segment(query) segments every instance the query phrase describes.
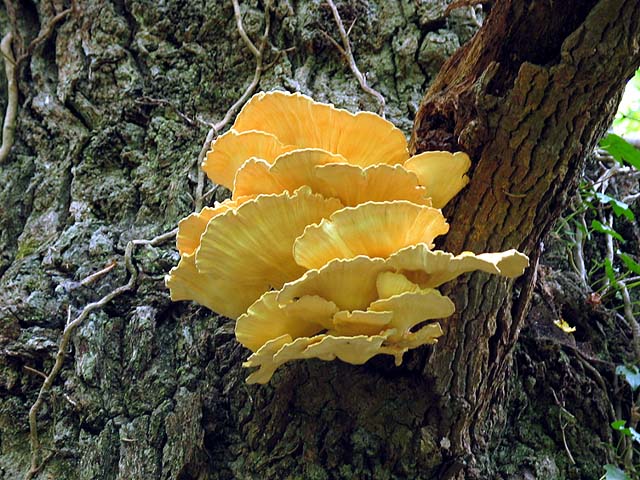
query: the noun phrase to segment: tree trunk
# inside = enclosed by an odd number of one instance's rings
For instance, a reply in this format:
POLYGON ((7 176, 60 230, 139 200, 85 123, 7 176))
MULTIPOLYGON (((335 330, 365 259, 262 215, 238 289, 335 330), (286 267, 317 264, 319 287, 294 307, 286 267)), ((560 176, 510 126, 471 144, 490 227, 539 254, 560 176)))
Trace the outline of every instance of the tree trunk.
MULTIPOLYGON (((317 361, 291 363, 279 370, 268 386, 246 386, 241 362, 249 355, 234 339, 232 323, 192 304, 170 302, 162 277, 178 260, 170 244, 136 245, 131 259, 138 275, 133 288, 91 312, 74 333, 63 365, 37 416, 39 478, 92 479, 270 479, 501 478, 496 472, 522 472, 516 443, 505 462, 485 454, 496 445, 508 414, 519 406, 507 400, 520 372, 512 367, 512 354, 532 296, 535 268, 515 284, 478 274, 446 287, 458 309, 437 348, 407 353, 403 367, 394 367, 390 359, 376 358, 363 366, 317 361)), ((31 461, 28 417, 46 375, 51 371, 68 314, 73 320, 86 306, 127 283, 132 275, 123 259, 128 241, 162 235, 192 210, 197 191, 197 158, 211 121, 218 121, 247 88, 254 73, 254 58, 241 42, 231 1, 88 0, 75 2, 67 14, 64 1, 6 1, 0 20, 3 34, 11 30, 18 66, 19 110, 15 142, 0 175, 0 479, 23 478, 31 461), (89 275, 115 263, 114 267, 96 278, 89 275)), ((463 7, 445 15, 446 1, 352 1, 338 2, 359 67, 387 100, 386 117, 408 132, 417 111, 412 142, 416 151, 428 149, 465 150, 473 157, 472 182, 445 213, 452 225, 443 247, 452 252, 520 248, 537 260, 542 238, 560 212, 587 156, 608 124, 626 80, 639 64, 640 12, 635 0, 496 2, 479 34, 469 40, 484 16, 481 7, 463 7), (435 77, 444 59, 460 48, 435 77), (427 84, 432 85, 418 109, 427 84)), ((363 92, 327 36, 336 31, 331 11, 322 2, 277 0, 269 11, 270 31, 260 90, 294 89, 344 108, 378 110, 376 99, 363 92)), ((265 26, 265 1, 241 1, 244 29, 256 44, 265 26)), ((559 465, 559 476, 577 469, 560 462, 565 450, 556 435, 549 457, 559 465)), ((607 454, 585 447, 575 456, 592 464, 604 463, 607 454)), ((584 427, 595 439, 604 435, 600 423, 584 427)), ((535 345, 522 358, 539 359, 535 345)), ((226 195, 218 188, 208 200, 226 195)))
POLYGON ((423 100, 416 119, 412 139, 413 150, 465 150, 474 156, 471 184, 445 213, 453 221, 443 246, 446 251, 501 251, 512 247, 531 255, 534 267, 517 283, 517 301, 513 303, 513 282, 477 275, 448 284, 444 290, 454 297, 458 310, 448 322, 448 331, 427 362, 425 372, 433 378, 442 417, 437 423, 439 431, 449 432, 456 456, 486 447, 487 431, 496 421, 496 408, 505 396, 505 374, 509 371, 512 352, 528 311, 537 263, 546 233, 561 214, 584 169, 585 160, 612 121, 624 86, 640 63, 640 5, 634 1, 521 2, 517 1, 497 1, 481 31, 446 62, 423 100))

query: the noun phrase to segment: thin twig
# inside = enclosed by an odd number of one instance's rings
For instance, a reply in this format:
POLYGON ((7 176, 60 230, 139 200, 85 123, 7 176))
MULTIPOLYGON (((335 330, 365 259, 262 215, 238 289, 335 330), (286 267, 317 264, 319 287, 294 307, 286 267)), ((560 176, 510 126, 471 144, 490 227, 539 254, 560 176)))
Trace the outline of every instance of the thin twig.
POLYGON ((635 358, 635 363, 636 365, 640 364, 640 324, 633 314, 632 302, 626 285, 626 281, 623 280, 618 282, 622 294, 624 306, 624 316, 631 328, 632 336, 632 342, 635 358))
POLYGON ((244 29, 238 0, 232 0, 237 28, 242 39, 256 59, 256 65, 253 79, 241 97, 230 107, 221 121, 214 125, 215 130, 219 132, 226 125, 252 94, 258 84, 263 71, 264 49, 266 45, 270 29, 270 15, 271 1, 267 1, 265 7, 265 28, 258 47, 249 39, 244 29))
MULTIPOLYGON (((68 14, 75 10, 75 2, 72 2, 72 6, 56 15, 51 19, 40 33, 19 56, 16 60, 14 57, 11 46, 13 34, 10 32, 5 35, 0 43, 0 50, 4 59, 8 91, 8 100, 3 127, 2 138, 2 145, 0 148, 0 165, 5 162, 13 145, 18 107, 18 97, 17 72, 24 61, 28 59, 35 49, 39 45, 48 39, 53 32, 57 24, 65 19, 68 14)), ((11 2, 4 2, 10 17, 15 20, 16 14, 14 6, 11 2)), ((15 26, 15 21, 12 22, 16 35, 20 35, 15 26)), ((19 38, 19 44, 23 39, 19 38)))
POLYGON ((553 395, 557 405, 561 409, 558 413, 558 417, 562 435, 563 442, 565 449, 572 464, 575 465, 576 463, 572 454, 569 448, 566 438, 565 430, 569 422, 563 422, 562 416, 562 412, 564 412, 572 418, 575 419, 575 418, 571 413, 567 411, 563 404, 560 403, 554 389, 551 389, 553 395))
POLYGON ((17 65, 13 56, 11 45, 12 41, 12 33, 7 33, 0 43, 0 50, 4 58, 5 72, 7 80, 7 105, 2 132, 2 145, 0 148, 0 166, 5 162, 13 145, 18 107, 18 90, 16 74, 17 65))
POLYGON ((114 268, 118 263, 114 261, 102 269, 86 277, 78 283, 81 286, 86 286, 96 281, 114 268))
POLYGON ((575 227, 575 241, 573 254, 572 258, 574 259, 577 271, 584 285, 588 285, 588 277, 584 257, 584 236, 583 231, 580 227, 584 227, 586 224, 584 214, 580 214, 578 217, 578 221, 580 225, 575 227))
POLYGON ((263 65, 264 59, 264 49, 267 43, 270 29, 270 16, 271 0, 267 1, 265 7, 265 28, 258 47, 253 43, 246 33, 244 29, 240 7, 238 0, 232 0, 237 28, 242 39, 255 58, 256 64, 253 77, 250 83, 241 96, 226 112, 223 119, 211 126, 201 150, 197 158, 198 176, 194 201, 194 206, 197 211, 201 210, 203 203, 205 180, 205 173, 200 167, 210 147, 213 140, 217 135, 231 120, 236 113, 246 102, 254 92, 258 85, 261 77, 265 69, 263 65))
POLYGON ((47 375, 44 373, 34 368, 33 368, 26 365, 23 366, 24 370, 25 370, 31 373, 33 373, 45 379, 47 378, 47 375))
POLYGON ((196 126, 200 125, 208 127, 212 127, 212 124, 196 116, 195 120, 184 113, 175 105, 171 101, 164 99, 159 99, 147 96, 143 96, 136 99, 135 103, 142 105, 163 106, 171 108, 176 114, 190 126, 196 126))
POLYGON ((371 87, 367 84, 366 77, 362 74, 357 65, 352 52, 348 36, 338 10, 333 0, 326 0, 330 8, 339 31, 342 42, 342 47, 339 46, 336 41, 327 35, 332 42, 338 49, 345 58, 352 72, 357 79, 362 89, 369 94, 376 98, 379 103, 379 113, 384 119, 385 113, 385 109, 386 103, 384 98, 381 93, 371 87))
POLYGON ((639 198, 640 198, 640 192, 632 194, 631 194, 623 198, 622 201, 625 203, 630 204, 634 202, 639 198))
POLYGON ((71 308, 69 307, 67 321, 63 331, 53 367, 43 382, 35 402, 29 410, 29 423, 30 431, 29 435, 31 447, 31 466, 25 476, 25 480, 31 480, 41 469, 48 458, 40 461, 41 446, 37 429, 37 414, 59 373, 63 366, 66 355, 66 351, 74 331, 94 311, 103 307, 112 300, 122 294, 133 289, 138 277, 138 272, 133 263, 133 254, 135 246, 142 245, 149 245, 153 246, 161 244, 176 236, 177 228, 148 240, 138 239, 129 241, 125 249, 124 260, 125 266, 130 275, 128 282, 110 292, 97 301, 87 304, 75 318, 71 321, 71 308))
POLYGON ((75 8, 72 6, 54 16, 41 31, 37 37, 31 42, 24 53, 18 57, 16 64, 18 68, 33 52, 37 46, 47 40, 52 34, 57 24, 64 20, 75 8))
POLYGON ((198 177, 195 194, 194 205, 196 211, 200 211, 203 207, 204 195, 203 195, 205 180, 205 174, 201 167, 203 161, 207 153, 211 147, 212 142, 217 132, 217 131, 214 125, 209 131, 203 144, 196 163, 198 170, 198 177))

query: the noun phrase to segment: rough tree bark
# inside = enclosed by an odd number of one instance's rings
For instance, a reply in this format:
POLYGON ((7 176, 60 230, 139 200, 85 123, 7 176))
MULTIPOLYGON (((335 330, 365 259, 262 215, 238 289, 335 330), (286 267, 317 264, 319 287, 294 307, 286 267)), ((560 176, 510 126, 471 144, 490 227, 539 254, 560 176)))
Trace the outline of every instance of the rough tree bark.
MULTIPOLYGON (((52 454, 37 476, 68 479, 410 478, 566 478, 593 477, 608 455, 606 449, 585 444, 580 438, 608 438, 607 388, 583 374, 555 377, 566 366, 534 339, 522 346, 521 362, 513 368, 512 356, 533 289, 534 271, 515 284, 477 274, 447 287, 459 310, 436 349, 408 353, 402 368, 381 357, 361 366, 315 361, 286 365, 267 386, 245 386, 241 363, 248 354, 233 339, 233 324, 193 305, 170 303, 161 277, 178 259, 169 245, 137 247, 132 260, 140 273, 134 289, 91 314, 75 333, 62 370, 37 417, 43 457, 52 454), (581 421, 568 442, 579 465, 570 465, 553 421, 532 421, 526 434, 513 434, 509 415, 547 419, 545 391, 520 378, 525 372, 540 383, 564 384, 569 400, 588 388, 592 404, 576 402, 573 412, 581 421)), ((15 144, 0 173, 0 478, 23 478, 30 462, 28 414, 43 381, 35 371, 50 372, 69 307, 73 313, 127 282, 129 274, 122 261, 127 241, 164 233, 192 209, 198 179, 194 163, 209 127, 201 119, 217 121, 243 93, 253 74, 253 56, 242 46, 230 1, 89 0, 74 2, 72 13, 51 23, 68 5, 63 1, 6 1, 0 19, 3 34, 12 30, 15 58, 27 54, 18 71, 19 110, 15 144), (81 281, 115 260, 115 268, 89 284, 81 281)), ((412 143, 417 151, 432 148, 469 151, 474 161, 471 184, 446 213, 453 225, 444 245, 450 251, 487 251, 518 247, 537 260, 543 236, 562 208, 587 156, 610 120, 625 80, 639 64, 640 8, 634 0, 497 1, 480 33, 469 40, 484 16, 482 8, 466 6, 445 14, 449 1, 352 1, 337 2, 361 70, 387 100, 387 117, 408 132, 417 113, 412 143), (444 59, 462 47, 435 77, 444 59)), ((346 108, 377 110, 376 100, 364 93, 325 34, 336 31, 331 12, 321 1, 276 1, 270 10, 271 30, 260 89, 295 89, 346 108)), ((265 1, 241 2, 245 30, 255 43, 263 31, 265 1)))
MULTIPOLYGON (((581 174, 585 160, 612 121, 625 83, 640 63, 640 5, 634 1, 521 2, 517 1, 497 1, 481 31, 447 61, 424 99, 415 122, 411 144, 417 152, 431 149, 464 150, 474 155, 473 181, 448 212, 453 221, 444 245, 445 251, 498 251, 514 247, 526 253, 537 263, 544 237, 562 211, 581 174)), ((513 290, 509 282, 478 275, 447 285, 444 289, 455 297, 459 312, 448 322, 449 330, 428 361, 426 371, 432 376, 442 415, 437 427, 451 437, 456 456, 486 446, 487 432, 494 420, 495 408, 504 397, 505 375, 509 370, 511 354, 528 311, 535 274, 535 268, 520 282, 516 302, 512 303, 513 290)), ((453 468, 462 468, 459 457, 453 468)))

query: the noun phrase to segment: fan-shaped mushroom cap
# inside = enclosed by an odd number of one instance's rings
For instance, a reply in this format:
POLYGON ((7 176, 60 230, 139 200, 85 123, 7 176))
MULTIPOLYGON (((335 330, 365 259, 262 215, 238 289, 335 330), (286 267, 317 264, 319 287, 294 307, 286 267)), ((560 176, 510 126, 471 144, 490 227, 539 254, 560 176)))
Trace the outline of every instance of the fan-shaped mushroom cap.
POLYGON ((249 195, 279 193, 286 190, 293 191, 303 185, 307 185, 315 192, 327 197, 338 198, 344 206, 353 206, 370 201, 407 200, 422 205, 431 206, 431 199, 426 195, 424 187, 420 185, 417 176, 400 165, 379 164, 364 168, 346 163, 344 157, 316 149, 293 150, 280 156, 271 165, 264 160, 253 158, 244 163, 236 175, 233 198, 249 195))
POLYGON ((340 155, 330 153, 324 150, 310 148, 293 150, 277 157, 272 164, 259 159, 251 159, 244 163, 236 175, 234 186, 234 198, 246 195, 253 195, 271 193, 280 193, 287 190, 292 192, 304 185, 309 186, 315 193, 323 193, 316 188, 318 181, 314 173, 314 167, 333 162, 345 162, 346 160, 340 155))
POLYGON ((283 305, 278 304, 276 300, 278 292, 274 291, 268 291, 262 297, 250 306, 247 312, 238 318, 235 329, 236 337, 238 341, 254 352, 269 341, 282 335, 287 334, 294 338, 311 336, 325 329, 332 324, 332 318, 338 310, 335 304, 316 296, 305 296, 292 303, 283 305))
MULTIPOLYGON (((440 294, 436 289, 425 289, 418 292, 408 292, 375 301, 370 305, 369 310, 376 312, 393 312, 393 317, 389 326, 398 330, 398 338, 411 331, 411 329, 423 321, 444 318, 452 315, 455 311, 455 306, 449 298, 440 294)), ((390 337, 391 342, 397 338, 390 337)))
POLYGON ((435 322, 426 325, 415 332, 406 333, 401 336, 392 331, 390 335, 395 338, 392 342, 390 337, 384 346, 385 351, 380 353, 386 353, 395 357, 395 362, 396 366, 401 365, 404 353, 411 349, 417 348, 423 345, 428 345, 437 343, 437 339, 444 334, 439 323, 435 322))
POLYGON ((413 156, 404 163, 405 168, 416 173, 422 185, 426 186, 426 191, 432 200, 432 205, 436 208, 442 208, 463 188, 468 184, 469 180, 467 173, 471 165, 468 155, 462 152, 429 151, 413 156))
POLYGON ((297 93, 273 92, 255 94, 242 109, 232 128, 239 132, 255 130, 271 133, 284 145, 295 145, 299 148, 318 148, 344 156, 349 163, 362 166, 384 163, 392 164, 403 163, 408 157, 406 140, 403 133, 389 122, 374 114, 367 112, 351 113, 328 104, 319 103, 304 95, 297 93))
POLYGON ((427 244, 418 244, 400 250, 389 257, 387 265, 394 270, 402 272, 415 283, 419 284, 423 288, 427 287, 434 288, 459 276, 464 273, 479 270, 489 273, 510 277, 516 277, 522 274, 529 263, 527 256, 513 249, 504 252, 476 254, 465 252, 456 256, 447 252, 430 250, 427 244))
POLYGON ((307 268, 319 268, 335 258, 351 258, 360 255, 385 258, 403 247, 423 242, 431 245, 434 238, 447 232, 449 226, 439 210, 405 201, 369 202, 353 207, 348 207, 336 212, 328 219, 324 219, 317 225, 308 226, 294 244, 294 256, 297 263, 307 268))
POLYGON ((313 190, 328 197, 336 197, 346 206, 355 206, 370 201, 379 202, 395 200, 405 200, 422 205, 431 206, 431 199, 427 196, 425 187, 421 186, 416 175, 400 165, 390 165, 384 164, 372 165, 365 168, 354 165, 338 163, 332 163, 316 167, 313 172, 319 183, 313 190))
POLYGON ((246 291, 252 291, 253 299, 244 305, 244 311, 267 290, 280 288, 285 282, 298 278, 305 272, 304 268, 296 264, 292 257, 292 246, 295 239, 309 223, 316 222, 342 207, 338 200, 325 198, 311 192, 305 187, 292 194, 286 192, 276 195, 261 195, 244 203, 235 210, 229 210, 211 219, 201 239, 200 246, 196 252, 196 266, 199 272, 219 279, 223 284, 224 295, 230 303, 241 293, 244 298, 246 291))
POLYGON ((176 241, 176 246, 180 254, 190 254, 194 252, 200 244, 200 239, 205 230, 210 219, 229 210, 234 209, 243 203, 255 197, 252 196, 245 196, 234 200, 227 200, 212 207, 205 207, 199 212, 193 213, 180 221, 178 225, 178 231, 176 241))
POLYGON ((244 367, 259 367, 257 371, 252 372, 246 380, 248 384, 257 383, 263 384, 268 382, 277 368, 285 363, 293 360, 317 358, 326 361, 330 361, 336 358, 348 363, 356 365, 364 364, 373 357, 379 354, 385 354, 394 356, 396 365, 401 365, 404 353, 408 350, 426 344, 434 344, 442 333, 439 324, 435 323, 425 326, 416 332, 405 335, 399 342, 389 343, 390 336, 398 336, 397 331, 392 328, 384 331, 377 335, 366 335, 342 336, 321 334, 310 337, 300 337, 294 340, 288 334, 269 341, 243 363, 244 367))
POLYGON ((317 295, 336 304, 341 311, 365 310, 371 302, 377 299, 376 280, 378 274, 386 269, 384 259, 373 259, 363 256, 350 259, 336 259, 316 270, 309 270, 300 278, 284 285, 279 294, 277 299, 279 303, 284 304, 291 302, 306 295, 317 295))
POLYGON ((262 293, 250 288, 234 290, 233 295, 229 295, 230 287, 226 279, 221 279, 214 275, 201 273, 196 269, 195 260, 195 254, 182 254, 179 264, 171 270, 165 278, 165 284, 170 290, 172 301, 192 300, 224 316, 235 319, 262 293))
POLYGON ((376 288, 380 299, 389 298, 396 295, 409 292, 417 292, 421 291, 421 287, 418 285, 412 282, 405 276, 403 274, 391 271, 384 271, 379 274, 376 280, 376 288))
POLYGON ((219 137, 213 142, 211 148, 202 164, 202 168, 209 178, 215 183, 223 185, 228 188, 233 188, 234 180, 237 171, 247 159, 254 157, 260 158, 270 163, 279 155, 296 148, 295 146, 285 145, 272 134, 251 129, 240 132, 232 129, 219 137))

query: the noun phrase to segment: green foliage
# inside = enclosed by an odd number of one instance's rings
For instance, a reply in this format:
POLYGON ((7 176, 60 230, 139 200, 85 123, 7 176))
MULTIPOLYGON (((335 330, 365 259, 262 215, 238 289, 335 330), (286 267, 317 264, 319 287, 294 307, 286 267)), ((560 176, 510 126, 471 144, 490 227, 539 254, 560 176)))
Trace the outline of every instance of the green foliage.
POLYGON ((622 135, 626 135, 640 132, 639 111, 640 113, 640 70, 638 70, 632 79, 628 83, 623 97, 613 124, 613 131, 622 135))
POLYGON ((630 271, 636 274, 640 274, 640 264, 632 259, 628 254, 623 253, 619 251, 618 256, 629 270, 630 271))
POLYGON ((610 226, 605 225, 598 220, 594 219, 591 223, 591 227, 593 231, 599 232, 601 233, 610 235, 619 241, 623 243, 625 242, 624 238, 610 226))
POLYGON ((616 217, 624 216, 630 221, 635 221, 635 216, 629 206, 629 205, 615 198, 605 194, 597 192, 596 197, 604 204, 609 204, 612 208, 616 217))
POLYGON ((621 137, 615 134, 609 134, 600 141, 600 147, 607 151, 616 161, 622 165, 626 163, 640 170, 640 152, 636 148, 621 137))
POLYGON ((626 427, 626 420, 618 420, 611 423, 611 427, 626 436, 630 438, 635 442, 640 443, 640 434, 634 428, 630 427, 626 427))
MULTIPOLYGON (((555 233, 566 240, 575 269, 596 293, 597 302, 612 310, 618 310, 624 324, 632 326, 640 321, 640 314, 638 297, 640 284, 640 262, 637 243, 637 218, 638 186, 637 176, 640 169, 640 150, 625 140, 624 136, 637 137, 640 132, 640 69, 629 84, 611 132, 601 140, 599 145, 606 155, 600 155, 593 180, 587 174, 579 187, 571 212, 562 219, 555 233)), ((616 393, 624 408, 622 415, 632 420, 619 419, 610 424, 614 432, 615 444, 609 445, 617 464, 603 465, 605 472, 600 480, 627 480, 640 477, 640 433, 636 430, 638 423, 633 413, 640 405, 640 358, 620 358, 628 365, 618 365, 615 370, 616 374, 623 378, 629 387, 622 390, 623 394, 616 393)), ((629 336, 629 331, 619 337, 629 336)))

